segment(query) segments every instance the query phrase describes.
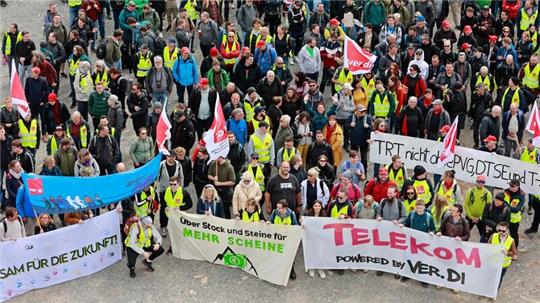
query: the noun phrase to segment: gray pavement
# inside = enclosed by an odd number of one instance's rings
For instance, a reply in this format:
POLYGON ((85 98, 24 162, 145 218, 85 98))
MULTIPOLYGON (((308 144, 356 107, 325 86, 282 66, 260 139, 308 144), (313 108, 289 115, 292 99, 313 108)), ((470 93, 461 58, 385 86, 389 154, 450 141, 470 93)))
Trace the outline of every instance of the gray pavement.
MULTIPOLYGON (((137 265, 137 278, 133 279, 129 278, 125 258, 113 266, 93 275, 40 290, 35 290, 13 299, 13 302, 94 302, 108 302, 120 300, 128 302, 261 302, 270 300, 280 302, 418 302, 443 302, 458 301, 462 302, 487 301, 487 299, 464 293, 454 294, 448 289, 437 290, 432 286, 426 289, 422 288, 418 282, 410 280, 406 283, 401 283, 389 274, 377 278, 374 272, 367 273, 346 271, 342 277, 332 273, 324 280, 317 277, 311 278, 304 272, 302 248, 300 246, 296 259, 295 266, 298 277, 296 281, 291 281, 287 287, 276 286, 258 279, 239 270, 227 268, 197 261, 187 261, 164 255, 155 262, 156 273, 149 273, 142 270, 140 264, 137 265)), ((513 263, 506 276, 497 302, 540 302, 540 236, 528 237, 523 234, 520 243, 528 248, 528 252, 520 253, 518 261, 513 263)), ((42 39, 43 17, 49 1, 39 0, 8 0, 9 7, 0 9, 0 30, 5 31, 11 22, 17 22, 21 30, 29 30, 37 46, 42 39)), ((130 143, 135 137, 130 122, 123 133, 121 142, 124 159, 128 167, 132 167, 128 152, 130 143)), ((9 95, 9 79, 7 73, 7 67, 0 67, 0 99, 9 95)), ((62 79, 61 91, 59 99, 70 106, 68 79, 62 79)), ((467 127, 461 137, 463 144, 472 147, 471 133, 467 127)), ((64 20, 68 17, 66 5, 56 0, 64 20)), ((43 144, 37 155, 38 160, 37 167, 41 167, 45 152, 43 144)), ((528 227, 532 219, 525 214, 521 230, 528 227)), ((112 20, 106 20, 107 35, 111 34, 112 20)), ((472 240, 478 241, 478 232, 474 230, 472 240)), ((176 95, 174 92, 172 98, 171 106, 176 103, 176 95)), ((201 56, 198 50, 196 56, 200 63, 201 56)), ((470 185, 462 184, 464 192, 470 185)), ((165 239, 165 247, 169 246, 168 239, 165 239)), ((194 189, 190 188, 190 192, 194 196, 194 189)))

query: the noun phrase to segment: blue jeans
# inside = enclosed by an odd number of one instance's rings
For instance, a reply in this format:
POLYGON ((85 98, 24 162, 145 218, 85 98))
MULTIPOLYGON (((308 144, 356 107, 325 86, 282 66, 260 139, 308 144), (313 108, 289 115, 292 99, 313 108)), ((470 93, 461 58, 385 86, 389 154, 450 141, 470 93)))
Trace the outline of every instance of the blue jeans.
POLYGON ((122 71, 122 61, 121 59, 113 63, 112 67, 120 71, 122 71))
POLYGON ((70 23, 68 24, 73 24, 78 15, 78 14, 80 7, 81 6, 77 6, 73 7, 69 7, 69 13, 70 23))
MULTIPOLYGON (((104 14, 102 13, 98 16, 98 20, 97 20, 100 37, 101 39, 105 39, 105 29, 104 14)), ((95 38, 97 41, 97 34, 95 38)))
POLYGON ((163 106, 165 103, 168 99, 168 91, 163 91, 165 92, 152 92, 152 102, 160 102, 163 106))

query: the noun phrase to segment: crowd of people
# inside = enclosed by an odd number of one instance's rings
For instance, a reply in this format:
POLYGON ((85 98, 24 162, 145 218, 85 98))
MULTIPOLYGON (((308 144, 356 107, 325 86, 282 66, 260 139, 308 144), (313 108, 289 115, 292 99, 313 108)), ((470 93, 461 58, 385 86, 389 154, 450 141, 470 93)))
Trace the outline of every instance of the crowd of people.
MULTIPOLYGON (((405 167, 399 155, 392 156, 392 163, 375 164, 372 173, 368 172, 368 154, 372 133, 386 133, 442 141, 455 117, 459 117, 458 137, 470 124, 475 149, 516 158, 536 166, 540 163, 540 150, 525 138, 525 118, 540 91, 540 74, 538 34, 538 3, 533 0, 475 0, 454 1, 440 0, 254 1, 184 0, 180 1, 66 0, 69 15, 63 15, 54 1, 46 9, 42 33, 25 31, 24 24, 11 23, 3 37, 2 50, 4 63, 15 61, 31 113, 22 118, 9 97, 4 100, 0 114, 0 173, 2 177, 2 208, 6 216, 0 229, 0 241, 26 237, 25 224, 35 219, 35 234, 54 230, 57 222, 64 225, 81 223, 106 209, 64 214, 56 221, 49 215, 18 212, 22 172, 56 176, 91 177, 126 171, 126 162, 138 168, 156 157, 156 126, 163 110, 172 122, 171 137, 155 183, 133 197, 106 208, 121 212, 130 277, 135 277, 135 262, 140 255, 147 270, 153 271, 152 261, 164 252, 161 238, 167 236, 168 212, 174 209, 188 210, 195 206, 196 213, 246 221, 291 225, 301 224, 303 215, 385 220, 421 231, 468 241, 475 225, 482 242, 505 246, 504 272, 518 255, 521 217, 534 214, 533 222, 524 234, 537 233, 540 222, 540 196, 522 192, 519 179, 513 179, 505 190, 485 186, 486 176, 479 176, 471 189, 463 190, 450 169, 442 175, 429 175, 423 166, 405 167), (215 104, 220 101, 227 121, 229 155, 208 163, 209 154, 202 138, 213 122, 215 104), (356 76, 343 65, 343 42, 346 35, 377 57, 373 70, 356 76), (122 135, 130 123, 136 135, 135 140, 122 135), (40 147, 47 152, 43 159, 35 159, 40 147), (71 100, 59 100, 67 89, 71 100), (194 184, 195 197, 185 189, 194 184)), ((325 270, 317 270, 321 278, 326 278, 325 270)), ((297 278, 293 267, 290 278, 297 278)))

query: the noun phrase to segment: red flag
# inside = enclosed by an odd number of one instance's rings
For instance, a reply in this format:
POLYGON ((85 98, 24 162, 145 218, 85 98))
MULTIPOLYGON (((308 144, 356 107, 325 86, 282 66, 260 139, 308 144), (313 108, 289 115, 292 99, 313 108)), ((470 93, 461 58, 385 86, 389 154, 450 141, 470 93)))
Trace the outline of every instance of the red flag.
POLYGON ((535 102, 530 115, 526 128, 533 136, 533 145, 540 148, 540 115, 537 102, 536 100, 535 102))
POLYGON ((159 118, 156 128, 156 142, 159 151, 163 152, 164 154, 168 152, 165 146, 165 141, 171 138, 171 134, 170 130, 172 126, 167 116, 166 106, 168 102, 165 102, 162 108, 162 111, 159 118))
POLYGON ((206 147, 208 152, 210 156, 210 160, 214 160, 221 156, 223 157, 227 157, 229 150, 229 145, 227 137, 227 131, 225 118, 223 112, 219 98, 219 94, 218 94, 215 106, 214 115, 214 119, 212 124, 210 128, 203 138, 206 143, 206 147))
POLYGON ((371 54, 360 47, 355 41, 351 39, 347 36, 345 36, 344 45, 344 67, 348 68, 350 72, 354 75, 361 74, 365 74, 371 71, 373 67, 376 60, 376 56, 371 54))
POLYGON ((29 106, 26 98, 25 93, 20 80, 15 62, 16 61, 12 61, 12 66, 11 79, 10 88, 11 92, 10 93, 13 104, 17 106, 18 111, 22 117, 26 117, 30 112, 29 106))
POLYGON ((456 145, 457 141, 457 137, 458 123, 459 118, 457 115, 450 128, 450 129, 444 138, 443 144, 445 149, 439 154, 438 164, 437 162, 438 167, 441 167, 454 159, 456 145))

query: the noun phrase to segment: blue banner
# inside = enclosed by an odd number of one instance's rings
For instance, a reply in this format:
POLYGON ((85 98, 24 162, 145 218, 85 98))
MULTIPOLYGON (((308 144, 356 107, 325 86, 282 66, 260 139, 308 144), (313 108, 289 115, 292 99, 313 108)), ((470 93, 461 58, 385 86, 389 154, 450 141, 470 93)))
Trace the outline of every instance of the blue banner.
POLYGON ((131 171, 110 175, 94 177, 79 177, 43 176, 32 174, 23 174, 22 178, 24 182, 26 196, 36 213, 44 213, 55 214, 75 212, 103 207, 130 197, 140 192, 155 181, 158 175, 159 167, 162 157, 159 153, 153 160, 141 167, 131 171))

